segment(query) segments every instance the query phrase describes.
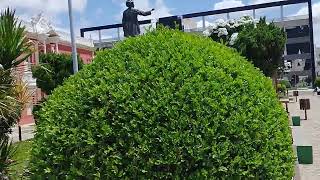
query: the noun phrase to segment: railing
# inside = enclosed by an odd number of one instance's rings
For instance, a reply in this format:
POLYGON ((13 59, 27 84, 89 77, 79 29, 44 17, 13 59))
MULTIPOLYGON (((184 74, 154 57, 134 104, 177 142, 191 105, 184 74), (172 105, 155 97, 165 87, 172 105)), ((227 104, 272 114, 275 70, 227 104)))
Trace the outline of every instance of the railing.
MULTIPOLYGON (((310 3, 311 5, 311 0, 289 0, 285 1, 282 1, 274 2, 259 4, 231 8, 216 10, 202 12, 186 14, 179 16, 181 19, 198 18, 200 17, 202 20, 202 28, 204 29, 206 26, 206 17, 209 16, 223 14, 227 14, 227 19, 231 18, 230 17, 230 13, 237 12, 252 10, 252 14, 253 18, 256 18, 256 10, 261 9, 273 7, 280 7, 281 16, 280 19, 282 20, 284 19, 283 6, 288 5, 298 4, 305 3, 310 3)), ((98 26, 94 27, 84 28, 80 30, 81 35, 83 38, 86 32, 94 31, 98 31, 99 41, 102 41, 101 32, 101 30, 116 29, 117 29, 117 33, 118 37, 116 39, 120 40, 121 39, 120 34, 120 28, 122 28, 122 24, 110 24, 112 25, 98 26)), ((145 20, 139 22, 141 26, 142 25, 151 24, 153 20, 145 20)), ((168 16, 170 17, 166 17, 164 18, 177 17, 175 16, 168 16)), ((313 13, 309 10, 309 15, 313 13)), ((312 23, 312 18, 311 21, 312 23)))
MULTIPOLYGON (((310 43, 310 51, 312 63, 315 64, 314 49, 313 25, 312 9, 312 5, 311 0, 285 0, 287 1, 282 1, 266 3, 230 8, 217 10, 202 12, 186 14, 179 16, 181 20, 185 19, 196 18, 201 18, 202 24, 202 29, 206 29, 206 17, 208 16, 226 14, 228 20, 230 17, 230 13, 240 12, 247 11, 252 11, 252 15, 255 20, 257 14, 256 10, 275 7, 280 7, 280 19, 282 22, 285 20, 284 15, 284 6, 288 5, 292 5, 304 3, 307 3, 308 7, 308 18, 310 33, 309 31, 310 43)), ((99 40, 97 42, 99 43, 106 42, 102 40, 101 30, 117 29, 117 38, 111 39, 115 41, 121 40, 121 32, 122 24, 111 24, 113 25, 98 26, 94 27, 84 28, 80 30, 81 35, 83 38, 86 32, 98 31, 98 36, 99 40)), ((140 21, 140 25, 152 24, 152 20, 143 20, 145 21, 140 21)), ((312 69, 312 76, 314 80, 316 76, 315 71, 315 67, 313 64, 312 69)), ((169 16, 164 18, 170 18, 169 16)), ((170 16, 173 17, 178 17, 176 16, 170 16)), ((182 26, 183 28, 183 23, 182 26)))
MULTIPOLYGON (((98 31, 99 37, 99 41, 103 40, 102 39, 101 32, 101 30, 112 29, 117 29, 118 37, 119 41, 120 39, 120 28, 124 27, 121 25, 123 24, 113 24, 111 25, 99 26, 86 28, 82 28, 80 31, 81 35, 81 37, 84 37, 84 33, 87 32, 94 31, 98 31)), ((141 25, 150 24, 151 22, 151 20, 145 20, 143 21, 139 21, 140 26, 141 25)))

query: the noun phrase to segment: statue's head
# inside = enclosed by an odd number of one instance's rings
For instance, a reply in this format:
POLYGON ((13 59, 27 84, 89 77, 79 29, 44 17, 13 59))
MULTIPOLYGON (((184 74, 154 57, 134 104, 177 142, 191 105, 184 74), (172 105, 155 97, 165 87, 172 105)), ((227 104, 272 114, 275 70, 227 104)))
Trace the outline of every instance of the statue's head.
POLYGON ((134 8, 134 4, 133 0, 127 0, 126 2, 126 6, 129 8, 134 8))

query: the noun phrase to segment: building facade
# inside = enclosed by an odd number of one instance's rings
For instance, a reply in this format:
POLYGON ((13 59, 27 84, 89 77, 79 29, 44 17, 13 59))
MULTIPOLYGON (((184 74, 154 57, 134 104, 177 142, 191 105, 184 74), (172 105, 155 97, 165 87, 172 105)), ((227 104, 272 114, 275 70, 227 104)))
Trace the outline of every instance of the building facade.
MULTIPOLYGON (((283 72, 280 76, 281 79, 287 80, 291 83, 292 87, 311 87, 313 82, 313 77, 314 73, 318 73, 320 76, 320 67, 317 61, 320 61, 320 48, 316 49, 315 56, 315 62, 314 64, 311 56, 311 52, 309 20, 307 15, 305 16, 297 16, 285 17, 281 20, 274 20, 275 24, 280 27, 285 29, 287 36, 287 40, 284 54, 283 58, 285 67, 283 72)), ((202 32, 201 23, 190 23, 190 18, 187 23, 187 32, 195 32, 199 31, 202 32)), ((204 22, 210 25, 210 22, 201 21, 204 22)))
POLYGON ((309 24, 309 20, 307 16, 296 16, 285 19, 281 22, 277 22, 278 26, 285 28, 287 36, 287 41, 284 54, 284 62, 285 66, 284 71, 282 75, 282 79, 287 80, 291 83, 292 87, 312 87, 313 80, 313 76, 315 69, 315 65, 312 59, 311 52, 310 31, 309 24))
MULTIPOLYGON (((39 60, 40 54, 45 53, 71 54, 72 52, 70 36, 69 34, 61 31, 59 31, 52 27, 50 22, 46 18, 40 14, 32 19, 30 22, 23 22, 26 28, 26 35, 28 39, 32 44, 33 53, 27 60, 20 64, 17 68, 17 72, 16 76, 28 85, 28 89, 31 96, 30 102, 26 105, 21 115, 20 123, 21 125, 34 123, 34 118, 32 112, 33 106, 37 104, 46 96, 41 90, 42 89, 37 88, 36 81, 32 76, 31 68, 35 65, 39 64, 39 60)), ((94 48, 93 41, 83 38, 77 37, 76 40, 77 50, 78 54, 85 64, 92 62, 94 55, 95 50, 94 48)))
POLYGON ((315 50, 315 68, 316 66, 315 70, 316 68, 316 73, 317 77, 320 77, 320 47, 316 47, 315 50))

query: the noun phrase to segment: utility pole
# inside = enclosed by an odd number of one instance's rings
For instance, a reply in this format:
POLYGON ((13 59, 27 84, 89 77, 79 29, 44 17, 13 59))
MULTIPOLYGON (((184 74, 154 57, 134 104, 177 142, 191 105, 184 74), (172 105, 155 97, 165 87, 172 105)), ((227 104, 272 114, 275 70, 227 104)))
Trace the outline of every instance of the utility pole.
POLYGON ((313 20, 312 4, 312 0, 308 0, 308 4, 309 20, 309 28, 310 44, 310 49, 312 65, 311 68, 312 66, 312 74, 313 88, 315 88, 315 86, 314 82, 316 79, 316 74, 315 70, 316 72, 315 65, 315 56, 314 52, 315 54, 314 47, 315 49, 314 42, 314 37, 313 20))
POLYGON ((70 27, 70 31, 72 47, 72 53, 73 67, 73 71, 75 75, 78 71, 78 65, 77 54, 77 50, 76 46, 74 30, 73 23, 72 6, 72 0, 68 0, 69 15, 70 27))

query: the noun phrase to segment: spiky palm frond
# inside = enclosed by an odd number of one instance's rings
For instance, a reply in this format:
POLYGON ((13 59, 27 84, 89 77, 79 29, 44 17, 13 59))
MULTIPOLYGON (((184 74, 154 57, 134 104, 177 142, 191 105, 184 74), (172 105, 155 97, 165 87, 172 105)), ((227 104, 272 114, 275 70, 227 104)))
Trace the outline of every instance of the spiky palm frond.
POLYGON ((10 143, 10 138, 6 135, 0 137, 0 179, 4 178, 5 177, 1 177, 7 170, 10 164, 10 160, 13 156, 16 151, 16 149, 13 145, 11 141, 10 143))
POLYGON ((10 127, 16 123, 19 118, 19 111, 21 106, 19 102, 17 101, 16 97, 15 86, 14 82, 15 83, 14 79, 10 76, 10 70, 0 70, 0 130, 3 134, 8 132, 10 127))
POLYGON ((27 95, 27 87, 13 77, 13 69, 30 56, 33 52, 31 48, 32 44, 28 40, 26 36, 25 27, 21 23, 15 16, 15 11, 8 8, 0 12, 0 62, 1 66, 0 73, 0 127, 6 131, 5 127, 6 129, 9 125, 9 128, 17 122, 20 117, 21 111, 24 105, 29 99, 30 95, 27 95))
POLYGON ((1 43, 0 50, 0 62, 4 69, 10 69, 18 65, 29 57, 32 53, 31 44, 26 37, 25 28, 18 20, 15 16, 15 11, 9 10, 9 8, 0 13, 0 45, 1 43))
POLYGON ((11 130, 11 127, 16 124, 20 117, 20 114, 24 104, 28 101, 28 96, 26 95, 27 89, 26 85, 20 82, 15 80, 12 76, 12 70, 25 60, 32 54, 31 45, 26 37, 25 29, 18 20, 15 16, 15 11, 13 11, 8 8, 0 13, 0 179, 3 179, 2 175, 6 173, 6 170, 8 166, 8 161, 12 155, 12 151, 13 149, 12 144, 9 140, 8 134, 11 130))
POLYGON ((33 94, 29 91, 28 84, 24 82, 20 79, 21 80, 16 80, 14 89, 16 100, 22 107, 25 107, 26 104, 30 102, 32 95, 33 94))

